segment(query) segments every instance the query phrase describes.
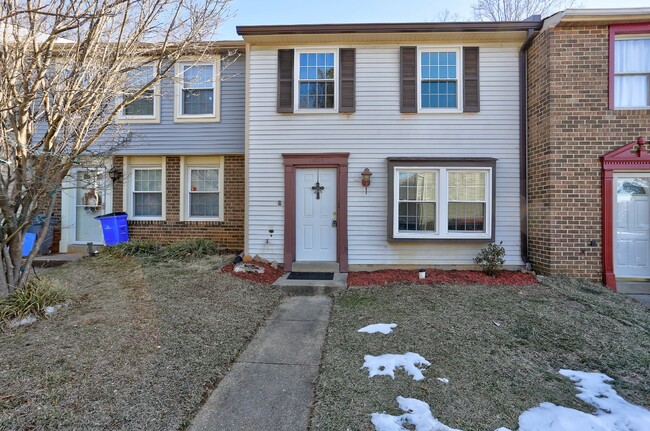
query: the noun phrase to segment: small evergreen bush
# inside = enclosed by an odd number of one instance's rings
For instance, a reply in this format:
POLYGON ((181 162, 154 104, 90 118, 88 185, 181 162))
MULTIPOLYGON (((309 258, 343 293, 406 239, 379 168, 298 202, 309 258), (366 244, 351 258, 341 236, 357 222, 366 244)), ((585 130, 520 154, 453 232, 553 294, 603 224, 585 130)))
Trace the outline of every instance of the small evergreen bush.
POLYGON ((474 262, 481 267, 484 273, 490 276, 494 276, 502 267, 505 262, 505 249, 502 245, 502 241, 498 244, 491 242, 487 247, 483 248, 474 259, 474 262))
POLYGON ((63 303, 66 298, 65 292, 61 288, 57 282, 48 278, 31 278, 23 288, 17 290, 7 297, 0 300, 0 321, 7 321, 15 319, 21 319, 29 315, 44 315, 46 306, 54 306, 63 303))

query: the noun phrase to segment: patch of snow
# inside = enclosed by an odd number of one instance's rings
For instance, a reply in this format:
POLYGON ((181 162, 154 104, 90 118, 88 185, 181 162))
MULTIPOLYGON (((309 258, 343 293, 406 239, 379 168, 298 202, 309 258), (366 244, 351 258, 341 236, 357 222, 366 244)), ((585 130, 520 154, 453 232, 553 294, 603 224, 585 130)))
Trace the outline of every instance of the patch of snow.
POLYGON ((44 308, 44 313, 46 316, 49 315, 56 313, 59 309, 63 307, 63 304, 58 304, 54 306, 48 306, 44 308))
POLYGON ((396 354, 386 354, 378 356, 364 355, 364 363, 361 368, 368 368, 369 372, 369 377, 373 377, 379 375, 388 375, 395 379, 394 372, 396 368, 403 367, 408 374, 412 376, 414 380, 418 381, 425 378, 420 369, 416 365, 423 365, 430 366, 430 362, 418 354, 412 352, 408 352, 402 355, 396 354))
POLYGON ((9 327, 13 328, 17 328, 17 327, 29 325, 34 323, 38 320, 36 316, 30 315, 29 315, 24 318, 19 320, 17 319, 14 320, 9 323, 9 327))
POLYGON ((448 378, 438 377, 439 378, 435 378, 439 381, 443 383, 447 384, 449 383, 449 379, 448 378))
POLYGON ((461 431, 449 427, 439 421, 433 416, 427 403, 413 398, 405 398, 400 396, 396 399, 401 410, 406 412, 399 416, 395 416, 384 413, 373 413, 371 416, 373 425, 375 426, 376 431, 406 431, 414 428, 405 428, 404 425, 413 425, 416 431, 461 431))
POLYGON ((380 323, 378 324, 373 324, 363 327, 356 332, 365 333, 371 333, 369 334, 380 332, 378 333, 388 334, 392 332, 393 328, 397 327, 397 324, 393 323, 389 324, 380 323))
POLYGON ((572 380, 580 392, 577 397, 596 408, 595 412, 590 414, 546 402, 524 412, 519 417, 519 431, 645 431, 650 430, 650 411, 640 406, 631 404, 617 394, 610 384, 614 380, 604 374, 567 370, 562 369, 560 374, 572 380))

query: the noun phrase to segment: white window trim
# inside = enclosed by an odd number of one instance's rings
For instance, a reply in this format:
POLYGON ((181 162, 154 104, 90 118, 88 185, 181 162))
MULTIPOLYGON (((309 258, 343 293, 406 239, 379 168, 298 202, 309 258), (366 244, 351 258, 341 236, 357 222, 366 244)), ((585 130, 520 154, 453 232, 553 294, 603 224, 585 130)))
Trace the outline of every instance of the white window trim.
MULTIPOLYGON (((153 115, 125 115, 123 107, 118 114, 117 119, 118 123, 128 123, 132 124, 141 123, 143 124, 148 123, 160 123, 160 115, 161 99, 160 101, 161 89, 160 80, 153 84, 152 88, 154 92, 153 101, 154 104, 153 109, 153 115)), ((123 100, 120 96, 119 100, 120 104, 123 100)), ((154 68, 153 74, 155 74, 155 65, 154 68)), ((145 64, 144 66, 149 66, 145 64)))
MULTIPOLYGON (((635 40, 643 40, 650 39, 650 33, 640 33, 638 34, 620 34, 615 35, 614 42, 618 41, 635 40)), ((618 76, 646 76, 649 82, 648 81, 649 92, 650 90, 650 71, 646 72, 618 72, 614 71, 613 76, 614 80, 618 76)), ((650 109, 650 105, 642 106, 618 106, 614 105, 614 110, 645 110, 650 109)), ((614 92, 617 91, 615 83, 612 86, 614 92)), ((649 104, 650 102, 650 93, 648 96, 649 104)), ((614 45, 614 49, 616 49, 615 44, 614 45)))
POLYGON ((438 114, 451 113, 463 113, 463 66, 462 47, 456 46, 446 46, 440 45, 438 46, 419 46, 417 52, 417 104, 419 113, 434 113, 438 114), (423 52, 456 52, 457 56, 457 62, 456 66, 457 70, 457 108, 422 108, 421 91, 421 84, 422 80, 421 71, 421 57, 423 52))
POLYGON ((181 199, 180 206, 181 208, 180 221, 213 221, 220 222, 224 221, 225 203, 224 194, 224 157, 219 157, 219 163, 188 163, 185 157, 181 157, 181 176, 180 181, 181 199), (190 177, 190 173, 192 169, 219 169, 219 213, 218 217, 204 217, 190 216, 190 212, 189 185, 191 184, 190 177))
POLYGON ((186 60, 178 62, 175 66, 175 71, 174 110, 174 122, 180 123, 187 122, 220 122, 221 92, 221 60, 220 55, 216 55, 213 60, 186 60), (213 67, 214 98, 213 103, 213 114, 204 114, 194 115, 182 114, 183 103, 182 92, 184 85, 184 81, 183 66, 203 66, 208 65, 213 67))
POLYGON ((128 164, 128 185, 127 208, 128 219, 133 220, 166 221, 166 170, 164 158, 161 164, 128 164), (157 217, 143 216, 135 216, 134 213, 134 169, 145 169, 149 170, 158 169, 162 169, 161 182, 161 192, 162 196, 161 201, 161 216, 157 217))
POLYGON ((332 47, 328 48, 305 48, 295 49, 294 54, 294 78, 293 82, 294 104, 294 113, 338 113, 339 95, 339 60, 338 55, 339 51, 339 47, 332 47), (300 80, 299 76, 300 70, 300 54, 311 54, 309 53, 320 54, 334 54, 334 104, 333 108, 300 108, 300 99, 299 88, 300 80))
POLYGON ((425 166, 395 166, 393 174, 393 238, 402 239, 491 239, 493 201, 492 190, 492 167, 473 167, 453 166, 447 167, 425 166), (437 173, 436 196, 436 232, 422 233, 399 232, 399 171, 432 171, 437 173), (486 229, 485 232, 448 232, 448 172, 463 172, 467 171, 478 171, 485 172, 486 177, 485 188, 486 205, 485 210, 486 211, 484 225, 486 229))

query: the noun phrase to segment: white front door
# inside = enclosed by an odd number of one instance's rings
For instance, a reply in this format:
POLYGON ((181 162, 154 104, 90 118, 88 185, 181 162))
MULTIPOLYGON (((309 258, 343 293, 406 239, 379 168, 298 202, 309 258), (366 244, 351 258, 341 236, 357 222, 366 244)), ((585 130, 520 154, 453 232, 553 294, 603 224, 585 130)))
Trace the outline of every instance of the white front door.
POLYGON ((336 180, 337 170, 333 168, 311 168, 307 169, 296 169, 296 261, 328 261, 333 262, 337 261, 336 222, 337 218, 336 209, 337 198, 336 193, 336 180))
POLYGON ((615 253, 615 277, 620 278, 650 278, 650 174, 627 174, 623 176, 615 176, 616 191, 615 200, 615 227, 614 231, 615 253))

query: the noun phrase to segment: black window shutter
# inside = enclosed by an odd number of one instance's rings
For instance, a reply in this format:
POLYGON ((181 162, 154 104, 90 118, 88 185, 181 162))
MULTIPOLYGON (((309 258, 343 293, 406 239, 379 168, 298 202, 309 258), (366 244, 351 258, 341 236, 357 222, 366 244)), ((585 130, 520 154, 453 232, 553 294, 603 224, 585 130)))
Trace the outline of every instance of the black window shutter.
POLYGON ((344 113, 351 113, 355 112, 355 88, 356 84, 355 80, 356 76, 356 52, 354 48, 341 48, 339 51, 340 77, 339 88, 339 112, 344 113))
POLYGON ((417 113, 417 47, 400 47, 400 82, 400 112, 405 113, 417 113))
POLYGON ((294 58, 294 49, 280 49, 278 52, 278 71, 277 94, 277 113, 293 113, 293 80, 294 58))
POLYGON ((480 112, 480 96, 479 73, 479 47, 464 47, 463 52, 463 112, 480 112))

